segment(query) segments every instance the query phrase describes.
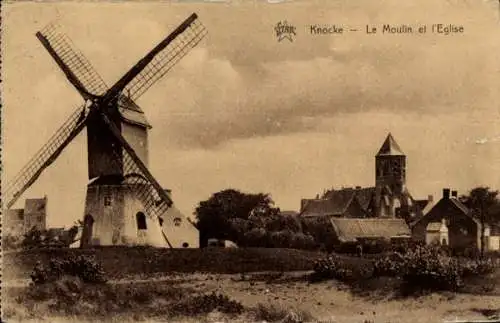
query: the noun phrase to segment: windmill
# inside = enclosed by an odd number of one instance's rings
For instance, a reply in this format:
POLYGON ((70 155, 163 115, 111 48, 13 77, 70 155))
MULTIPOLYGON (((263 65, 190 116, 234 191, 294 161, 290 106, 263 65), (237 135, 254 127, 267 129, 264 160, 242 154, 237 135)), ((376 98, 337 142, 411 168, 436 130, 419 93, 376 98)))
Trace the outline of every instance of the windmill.
POLYGON ((151 128, 142 109, 134 102, 165 74, 205 37, 206 30, 199 20, 197 15, 193 13, 127 72, 113 86, 108 87, 86 58, 74 45, 69 37, 62 32, 57 24, 51 24, 35 34, 70 82, 84 99, 84 104, 76 108, 50 139, 20 171, 7 186, 3 195, 4 208, 10 209, 20 197, 57 158, 83 129, 87 128, 88 172, 89 182, 87 186, 81 246, 96 245, 144 244, 173 247, 198 247, 198 230, 175 207, 169 191, 163 189, 147 168, 148 157, 147 132, 151 128))

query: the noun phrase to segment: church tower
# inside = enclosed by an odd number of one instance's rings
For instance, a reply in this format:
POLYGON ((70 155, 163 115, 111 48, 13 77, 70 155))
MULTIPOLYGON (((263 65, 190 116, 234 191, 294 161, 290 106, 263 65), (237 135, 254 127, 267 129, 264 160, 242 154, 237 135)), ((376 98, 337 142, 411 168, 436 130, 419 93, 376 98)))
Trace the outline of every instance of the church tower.
POLYGON ((390 133, 389 133, 383 144, 377 154, 375 163, 376 171, 376 187, 380 189, 385 188, 389 188, 393 196, 394 195, 400 195, 405 191, 406 179, 406 157, 403 152, 390 133))

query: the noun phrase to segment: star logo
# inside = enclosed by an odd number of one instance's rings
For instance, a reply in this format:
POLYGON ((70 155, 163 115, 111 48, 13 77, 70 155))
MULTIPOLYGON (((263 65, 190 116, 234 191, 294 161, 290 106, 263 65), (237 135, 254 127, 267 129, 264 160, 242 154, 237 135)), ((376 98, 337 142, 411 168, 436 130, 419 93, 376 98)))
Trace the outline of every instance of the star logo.
POLYGON ((285 20, 286 21, 281 21, 277 23, 274 29, 275 29, 276 37, 278 38, 278 42, 280 42, 285 39, 287 39, 291 42, 293 42, 293 36, 296 36, 296 27, 290 24, 285 20))

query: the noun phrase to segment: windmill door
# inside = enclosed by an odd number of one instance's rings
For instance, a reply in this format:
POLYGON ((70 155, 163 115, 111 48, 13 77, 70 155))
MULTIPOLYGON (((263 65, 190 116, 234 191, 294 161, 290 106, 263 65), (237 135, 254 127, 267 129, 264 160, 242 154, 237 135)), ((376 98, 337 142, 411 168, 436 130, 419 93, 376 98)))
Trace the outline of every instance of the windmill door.
POLYGON ((88 246, 90 245, 92 240, 93 228, 94 220, 92 216, 88 214, 86 214, 84 220, 82 233, 81 242, 81 246, 83 247, 88 246))

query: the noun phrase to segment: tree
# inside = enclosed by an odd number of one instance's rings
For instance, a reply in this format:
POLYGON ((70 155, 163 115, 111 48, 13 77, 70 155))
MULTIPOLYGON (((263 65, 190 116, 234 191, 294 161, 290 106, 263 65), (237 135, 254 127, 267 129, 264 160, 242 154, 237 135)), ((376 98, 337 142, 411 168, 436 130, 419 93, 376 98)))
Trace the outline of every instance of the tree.
POLYGON ((263 219, 269 215, 276 214, 279 210, 274 207, 274 203, 269 194, 265 194, 261 193, 255 194, 244 193, 234 189, 227 189, 214 194, 207 200, 200 202, 195 211, 196 223, 202 237, 202 247, 203 241, 209 238, 226 239, 232 240, 237 242, 238 238, 238 231, 245 230, 247 225, 245 221, 258 222, 257 219, 263 219), (233 219, 242 219, 236 221, 233 219))
POLYGON ((463 195, 459 198, 461 202, 474 212, 474 216, 476 216, 479 220, 481 217, 481 211, 482 211, 485 223, 492 224, 500 224, 500 200, 498 199, 499 191, 492 190, 488 187, 476 187, 470 191, 467 195, 463 195))
POLYGON ((470 191, 468 195, 462 195, 459 200, 470 209, 472 210, 474 216, 481 221, 481 255, 484 255, 485 224, 500 224, 500 201, 497 197, 499 193, 498 191, 493 191, 488 187, 476 187, 470 191))

